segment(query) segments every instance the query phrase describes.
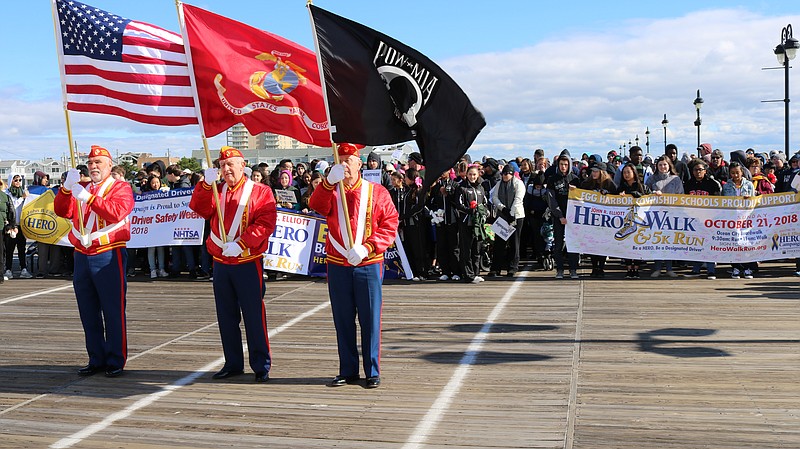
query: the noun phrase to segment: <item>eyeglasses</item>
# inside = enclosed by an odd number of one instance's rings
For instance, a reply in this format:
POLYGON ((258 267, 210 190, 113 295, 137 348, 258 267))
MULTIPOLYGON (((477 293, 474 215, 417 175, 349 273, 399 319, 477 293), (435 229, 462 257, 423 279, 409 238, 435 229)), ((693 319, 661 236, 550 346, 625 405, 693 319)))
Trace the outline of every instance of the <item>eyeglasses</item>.
POLYGON ((21 178, 15 178, 11 180, 13 181, 11 182, 21 182, 21 178))
POLYGON ((718 160, 722 158, 719 156, 712 156, 711 159, 715 159, 718 160))
POLYGON ((698 167, 693 170, 695 172, 701 172, 706 170, 706 169, 702 167, 698 167))

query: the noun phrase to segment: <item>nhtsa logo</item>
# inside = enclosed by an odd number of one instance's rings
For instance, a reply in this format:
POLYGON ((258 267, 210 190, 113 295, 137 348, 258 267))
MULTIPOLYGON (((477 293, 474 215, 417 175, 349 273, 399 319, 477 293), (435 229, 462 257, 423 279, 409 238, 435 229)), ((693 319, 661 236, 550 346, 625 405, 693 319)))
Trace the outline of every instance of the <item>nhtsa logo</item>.
POLYGON ((176 228, 173 232, 173 239, 180 240, 199 240, 200 236, 198 231, 187 228, 176 228))

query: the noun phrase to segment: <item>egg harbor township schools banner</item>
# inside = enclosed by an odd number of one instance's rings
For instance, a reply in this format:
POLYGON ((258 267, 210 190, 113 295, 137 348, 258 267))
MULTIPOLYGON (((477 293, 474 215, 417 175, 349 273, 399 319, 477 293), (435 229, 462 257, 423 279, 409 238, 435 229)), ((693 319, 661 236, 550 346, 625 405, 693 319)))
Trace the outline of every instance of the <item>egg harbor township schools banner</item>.
POLYGON ((567 246, 571 252, 609 256, 638 260, 678 260, 725 263, 741 263, 800 257, 800 222, 798 222, 800 194, 792 193, 770 194, 746 198, 740 197, 677 195, 648 195, 637 199, 630 196, 603 195, 598 192, 575 189, 569 195, 565 236, 567 246))
MULTIPOLYGON (((167 191, 154 191, 135 196, 135 205, 130 217, 131 240, 127 243, 129 248, 144 248, 203 244, 203 232, 205 221, 188 207, 193 189, 176 189, 167 191)), ((327 229, 326 220, 321 217, 279 209, 275 232, 270 236, 268 248, 264 255, 264 269, 296 274, 323 277, 327 275, 325 244, 327 229)), ((64 246, 72 246, 67 237, 72 228, 69 221, 56 215, 53 208, 55 194, 54 189, 37 186, 31 186, 23 207, 20 223, 25 236, 32 240, 64 246)), ((384 255, 385 278, 392 279, 413 277, 399 237, 394 244, 388 248, 384 255)))

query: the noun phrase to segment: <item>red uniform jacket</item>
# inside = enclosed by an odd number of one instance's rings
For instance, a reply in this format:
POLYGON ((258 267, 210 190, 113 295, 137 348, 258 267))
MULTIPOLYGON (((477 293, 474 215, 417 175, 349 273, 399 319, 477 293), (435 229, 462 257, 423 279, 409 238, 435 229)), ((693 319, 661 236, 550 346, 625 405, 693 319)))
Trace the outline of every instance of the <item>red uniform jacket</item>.
MULTIPOLYGON (((219 235, 220 229, 214 196, 210 186, 204 182, 199 182, 195 187, 189 206, 193 210, 206 219, 210 221, 211 234, 206 242, 208 251, 215 261, 227 264, 241 264, 261 258, 268 247, 268 239, 275 229, 277 216, 276 204, 271 189, 264 184, 254 183, 251 195, 242 215, 241 223, 234 235, 243 251, 239 257, 228 257, 222 255, 222 247, 217 243, 221 240, 219 235)), ((223 211, 225 231, 227 235, 233 223, 247 179, 244 175, 241 180, 233 187, 227 189, 223 198, 223 184, 217 184, 220 200, 224 206, 223 211)))
MULTIPOLYGON (((358 266, 383 262, 383 253, 396 239, 398 224, 398 213, 387 190, 379 184, 370 183, 372 195, 367 198, 364 232, 362 242, 356 242, 364 245, 369 251, 368 255, 358 266)), ((331 241, 331 235, 335 238, 339 245, 347 245, 344 240, 348 239, 346 224, 340 223, 339 214, 340 201, 338 197, 339 191, 338 187, 330 184, 323 177, 323 182, 314 190, 309 201, 309 207, 327 218, 328 234, 326 244, 327 262, 342 266, 350 266, 347 260, 347 255, 336 249, 335 245, 331 241)), ((361 201, 362 183, 369 183, 361 178, 352 186, 345 188, 345 194, 351 227, 354 237, 357 229, 358 213, 361 201)))
POLYGON ((128 218, 134 206, 134 199, 131 187, 126 181, 113 180, 104 191, 100 191, 106 181, 96 184, 89 182, 79 183, 93 195, 87 203, 81 203, 73 197, 71 191, 60 188, 54 200, 54 210, 57 215, 71 220, 73 231, 68 236, 70 241, 78 252, 88 255, 92 255, 104 252, 119 247, 125 247, 126 242, 130 240, 130 223, 128 218), (90 234, 92 238, 88 247, 84 247, 78 235, 80 227, 78 207, 83 207, 84 232, 90 234))

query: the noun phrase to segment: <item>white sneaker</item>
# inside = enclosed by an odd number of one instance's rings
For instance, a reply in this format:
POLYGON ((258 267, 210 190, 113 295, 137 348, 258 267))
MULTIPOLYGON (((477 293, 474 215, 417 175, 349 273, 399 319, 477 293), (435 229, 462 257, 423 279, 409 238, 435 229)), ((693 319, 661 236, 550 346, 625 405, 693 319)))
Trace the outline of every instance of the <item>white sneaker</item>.
POLYGON ((796 276, 800 277, 800 271, 796 271, 795 273, 795 277, 796 276))
POLYGON ((459 281, 461 280, 460 276, 456 275, 453 275, 452 278, 453 281, 459 281))
POLYGON ((4 273, 3 277, 3 281, 7 281, 9 280, 8 275, 7 277, 4 273))
POLYGON ((27 279, 29 279, 33 277, 28 271, 27 269, 22 269, 20 274, 20 278, 27 279))
POLYGON ((482 280, 481 278, 477 277, 476 277, 472 279, 471 283, 476 284, 480 283, 482 280))
POLYGON ((651 276, 652 278, 656 278, 660 277, 661 273, 661 272, 660 268, 659 270, 654 270, 651 274, 651 276))
POLYGON ((732 271, 731 278, 734 279, 739 279, 740 277, 740 270, 735 268, 732 271))
POLYGON ((666 270, 666 275, 671 278, 677 278, 678 276, 674 271, 668 270, 667 272, 666 270))
POLYGON ((420 280, 420 278, 416 276, 411 279, 411 280, 415 282, 421 281, 420 280))
POLYGON ((11 270, 6 270, 4 274, 5 280, 13 279, 13 274, 11 270))
POLYGON ((748 269, 745 269, 744 272, 744 278, 747 279, 753 279, 753 277, 752 270, 748 269))
POLYGON ((155 270, 151 270, 150 274, 150 278, 152 279, 156 279, 158 276, 158 271, 154 269, 155 270))
POLYGON ((474 278, 478 280, 478 282, 484 282, 485 280, 484 278, 480 276, 477 276, 474 278))
POLYGON ((441 281, 446 281, 450 279, 448 275, 444 274, 439 277, 440 282, 441 281))
POLYGON ((713 274, 709 274, 708 276, 707 274, 707 279, 710 280, 716 280, 716 276, 713 274))
POLYGON ((165 270, 161 269, 158 273, 159 277, 164 278, 168 277, 168 273, 165 270))

